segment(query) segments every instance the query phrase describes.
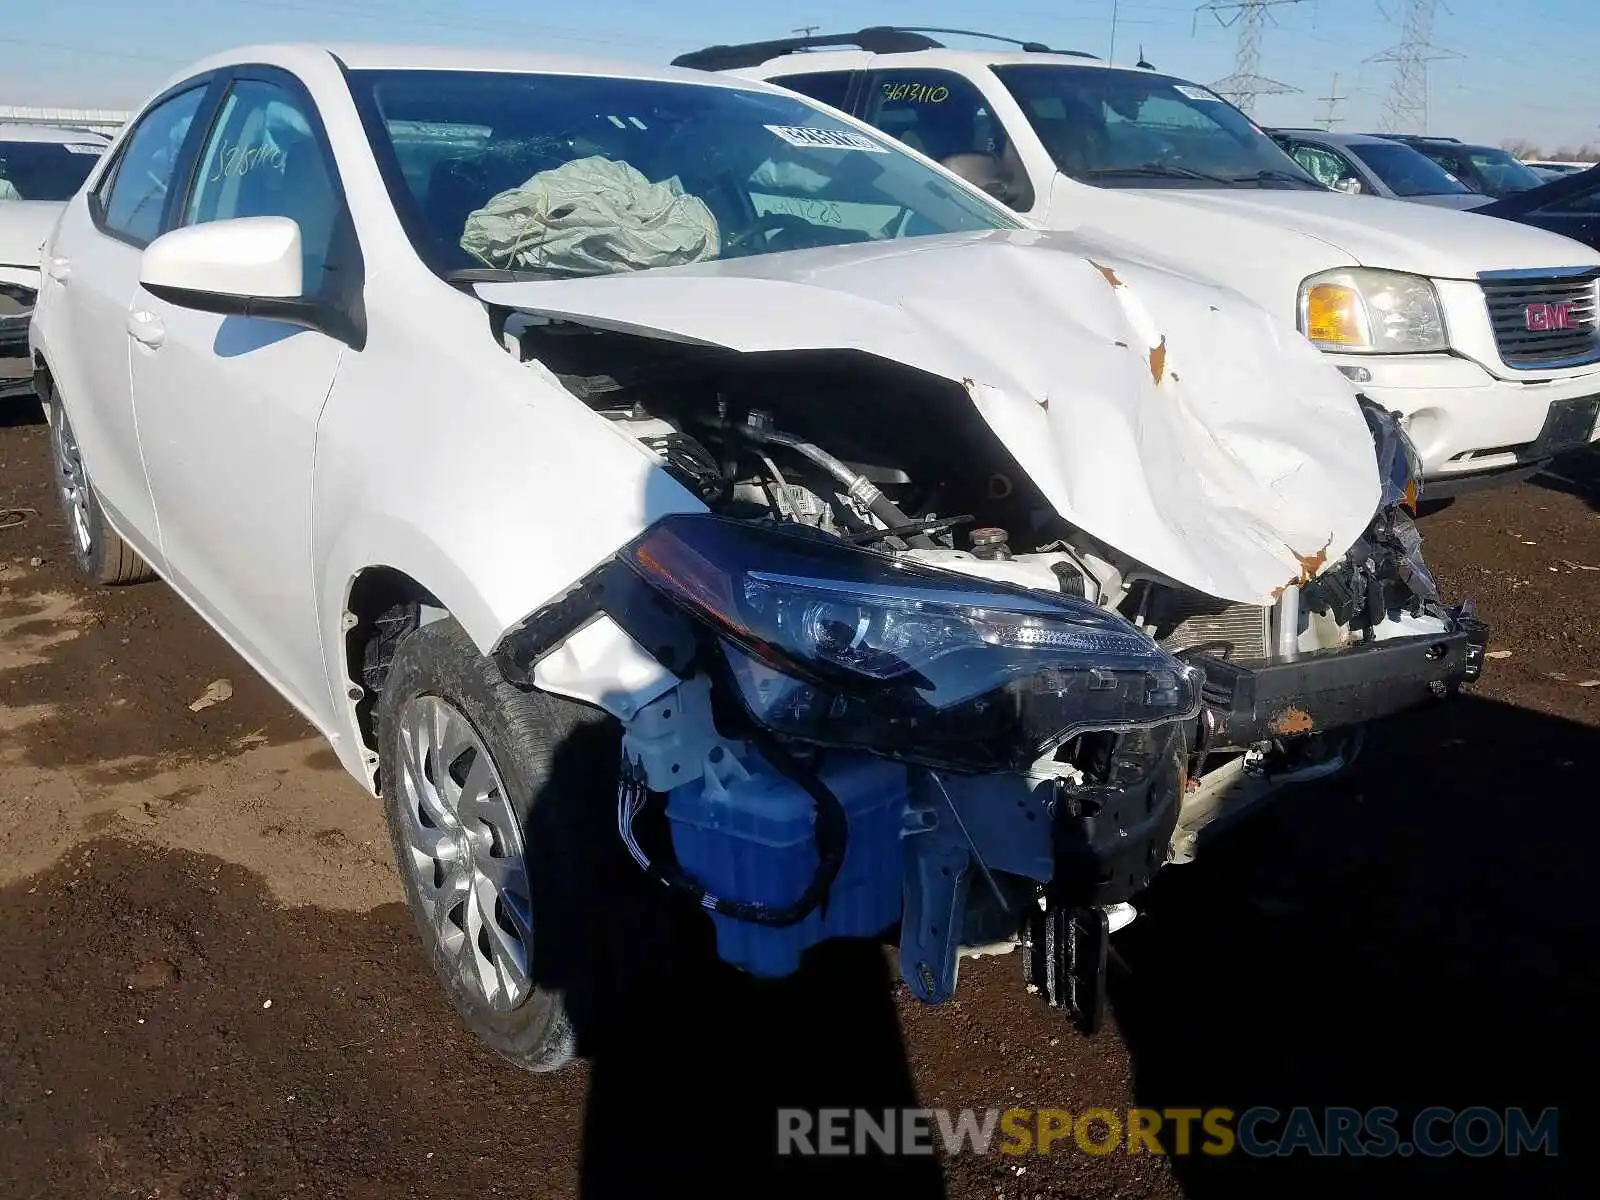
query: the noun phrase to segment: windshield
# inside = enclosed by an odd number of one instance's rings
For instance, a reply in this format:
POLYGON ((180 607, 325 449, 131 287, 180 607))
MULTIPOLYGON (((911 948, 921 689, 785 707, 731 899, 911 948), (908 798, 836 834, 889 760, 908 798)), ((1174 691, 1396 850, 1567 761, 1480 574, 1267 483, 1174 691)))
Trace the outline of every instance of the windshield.
POLYGON ((0 200, 65 201, 71 199, 83 183, 103 152, 103 146, 87 141, 81 144, 25 141, 0 141, 0 200))
POLYGON ((1539 186, 1544 182, 1538 175, 1506 151, 1487 147, 1470 147, 1466 152, 1477 171, 1487 191, 1492 195, 1501 196, 1539 186))
POLYGON ((1359 157, 1396 196, 1406 197, 1455 194, 1471 194, 1471 190, 1437 163, 1408 146, 1398 143, 1371 142, 1350 144, 1345 149, 1359 157))
POLYGON ((1210 183, 1322 187, 1240 111, 1205 88, 1153 73, 1042 64, 994 67, 994 72, 1017 101, 1060 170, 1075 179, 1104 186, 1149 187, 1152 180, 1167 180, 1174 186, 1203 186, 1210 183))
POLYGON ((391 194, 419 254, 435 271, 511 270, 551 277, 594 275, 823 246, 1020 226, 1001 210, 876 136, 870 136, 794 97, 712 85, 581 76, 397 71, 351 73, 351 83, 391 194))

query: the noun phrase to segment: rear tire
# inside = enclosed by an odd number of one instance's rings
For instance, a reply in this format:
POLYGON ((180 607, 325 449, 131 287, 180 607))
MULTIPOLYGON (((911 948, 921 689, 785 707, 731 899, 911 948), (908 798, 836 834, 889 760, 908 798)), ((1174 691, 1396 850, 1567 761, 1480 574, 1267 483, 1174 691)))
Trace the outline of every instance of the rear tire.
POLYGON ((74 558, 80 570, 94 582, 105 585, 122 585, 142 582, 155 577, 152 569, 105 521, 103 510, 84 466, 70 422, 52 387, 41 390, 40 398, 49 423, 57 493, 74 558))

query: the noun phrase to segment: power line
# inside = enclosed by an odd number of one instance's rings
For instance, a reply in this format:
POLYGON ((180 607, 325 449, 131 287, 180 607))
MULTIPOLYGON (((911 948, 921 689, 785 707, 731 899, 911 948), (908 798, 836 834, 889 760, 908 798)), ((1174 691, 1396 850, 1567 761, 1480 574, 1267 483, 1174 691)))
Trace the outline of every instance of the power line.
POLYGON ((1370 58, 1368 62, 1388 62, 1394 64, 1394 75, 1384 102, 1380 122, 1380 133, 1425 133, 1428 126, 1428 62, 1462 56, 1434 45, 1431 40, 1437 0, 1407 0, 1400 44, 1370 58))
POLYGON ((1283 4, 1298 4, 1304 0, 1208 0, 1196 12, 1210 12, 1223 27, 1239 26, 1234 72, 1210 85, 1214 91, 1231 99, 1243 113, 1252 114, 1257 96, 1293 93, 1301 89, 1260 75, 1261 44, 1264 27, 1271 17, 1270 9, 1283 4), (1223 13, 1231 14, 1226 20, 1223 13))

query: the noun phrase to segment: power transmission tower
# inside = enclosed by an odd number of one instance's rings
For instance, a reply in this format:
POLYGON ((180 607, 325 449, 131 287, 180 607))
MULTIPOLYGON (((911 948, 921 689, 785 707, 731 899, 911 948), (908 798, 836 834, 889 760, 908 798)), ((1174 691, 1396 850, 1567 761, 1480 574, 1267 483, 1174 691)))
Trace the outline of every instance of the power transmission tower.
POLYGON ((1251 115, 1257 96, 1298 92, 1298 88, 1264 77, 1259 73, 1263 30, 1270 17, 1270 9, 1283 4, 1298 4, 1304 0, 1209 0, 1196 11, 1210 12, 1223 27, 1239 26, 1234 73, 1211 84, 1213 90, 1231 99, 1241 111, 1251 115))
POLYGON ((816 33, 821 27, 815 24, 794 28, 791 32, 799 34, 803 37, 809 37, 816 33))
POLYGON ((1343 122, 1344 118, 1336 115, 1337 105, 1349 98, 1340 94, 1338 89, 1339 75, 1336 71, 1333 76, 1329 95, 1318 98, 1318 102, 1326 104, 1326 112, 1319 122, 1324 130, 1332 130, 1335 125, 1343 122))
POLYGON ((1462 56, 1433 45, 1431 39, 1437 0, 1407 0, 1401 43, 1371 58, 1368 62, 1389 62, 1395 64, 1394 76, 1384 102, 1380 123, 1380 133, 1425 133, 1428 125, 1428 62, 1462 56))

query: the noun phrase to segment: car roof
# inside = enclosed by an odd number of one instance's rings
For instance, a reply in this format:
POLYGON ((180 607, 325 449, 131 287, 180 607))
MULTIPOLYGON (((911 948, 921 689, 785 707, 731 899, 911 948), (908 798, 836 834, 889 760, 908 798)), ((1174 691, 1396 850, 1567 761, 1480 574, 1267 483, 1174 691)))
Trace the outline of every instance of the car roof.
POLYGON ((277 65, 297 72, 324 69, 330 57, 349 70, 444 71, 583 75, 739 87, 738 79, 680 68, 602 58, 448 46, 368 43, 285 43, 248 45, 219 52, 193 63, 170 78, 173 85, 200 73, 242 64, 277 65))
POLYGON ((996 51, 992 50, 935 48, 879 54, 865 50, 813 50, 777 55, 755 65, 733 69, 728 73, 749 78, 762 78, 772 73, 793 74, 864 69, 869 63, 882 67, 892 65, 916 68, 1030 65, 1047 65, 1095 70, 1118 70, 1165 74, 1061 51, 996 51))
POLYGON ((1343 145, 1353 145, 1393 143, 1395 139, 1374 135, 1355 133, 1346 133, 1310 128, 1276 127, 1269 131, 1274 134, 1291 135, 1313 141, 1322 141, 1330 144, 1343 145))
POLYGON ((93 131, 60 126, 37 125, 28 123, 0 123, 0 142, 30 142, 83 145, 92 143, 103 146, 109 145, 109 139, 103 134, 93 131))
POLYGON ((1426 145, 1441 148, 1457 148, 1468 151, 1488 151, 1501 152, 1500 148, 1484 143, 1465 142, 1457 138, 1439 135, 1394 134, 1390 135, 1375 135, 1415 145, 1426 145))
MULTIPOLYGON (((720 72, 762 72, 797 55, 820 54, 832 56, 817 69, 851 69, 875 55, 911 56, 922 52, 943 56, 942 66, 970 65, 973 59, 988 65, 1004 65, 995 59, 1008 54, 1018 54, 1024 61, 1035 61, 1042 56, 1073 61, 1101 61, 1095 54, 978 30, 942 27, 894 26, 870 26, 851 32, 833 32, 732 44, 719 44, 684 53, 673 59, 673 65, 720 72), (931 35, 950 35, 998 44, 1015 50, 994 51, 951 49, 931 35)), ((931 66, 930 58, 911 59, 913 65, 931 66)))

